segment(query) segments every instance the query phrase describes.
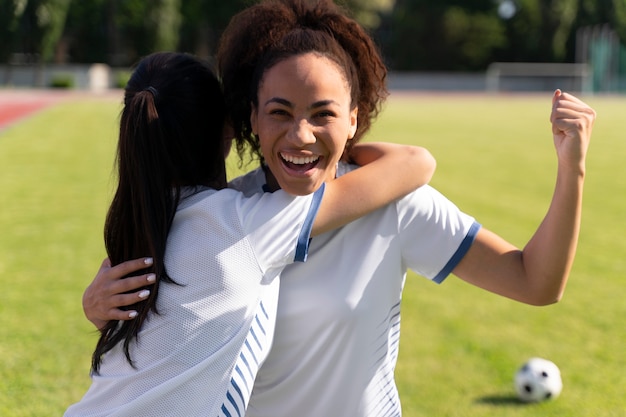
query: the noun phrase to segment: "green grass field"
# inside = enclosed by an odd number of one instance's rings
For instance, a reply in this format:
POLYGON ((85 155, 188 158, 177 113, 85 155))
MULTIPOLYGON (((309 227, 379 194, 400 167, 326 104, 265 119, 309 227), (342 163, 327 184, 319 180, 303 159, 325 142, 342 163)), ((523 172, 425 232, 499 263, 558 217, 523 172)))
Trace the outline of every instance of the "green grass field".
MULTIPOLYGON (((626 334, 622 321, 626 315, 625 291, 626 263, 626 240, 623 235, 626 206, 623 159, 626 154, 623 132, 626 98, 587 97, 599 114, 589 155, 582 234, 577 258, 563 302, 544 308, 530 307, 483 292, 451 276, 441 287, 410 274, 404 294, 401 348, 397 376, 405 417, 538 416, 623 416, 626 409, 626 334), (553 359, 561 369, 565 386, 561 397, 554 402, 523 406, 513 398, 512 376, 518 366, 531 355, 553 359)), ((0 132, 0 187, 3 195, 0 218, 0 416, 58 416, 87 390, 90 353, 97 337, 81 310, 81 295, 105 255, 102 242, 103 219, 112 189, 112 170, 120 100, 85 98, 62 103, 0 132)), ((521 96, 455 95, 397 95, 392 95, 368 139, 420 144, 429 148, 439 162, 432 184, 490 229, 523 246, 537 226, 548 205, 554 181, 556 162, 549 125, 550 94, 521 96)))

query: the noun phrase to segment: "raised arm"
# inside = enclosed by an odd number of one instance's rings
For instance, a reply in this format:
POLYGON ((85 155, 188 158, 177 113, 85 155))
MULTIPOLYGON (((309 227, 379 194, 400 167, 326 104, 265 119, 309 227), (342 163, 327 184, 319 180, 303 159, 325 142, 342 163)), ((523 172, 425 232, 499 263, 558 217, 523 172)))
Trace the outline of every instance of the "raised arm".
POLYGON ((435 160, 428 150, 421 147, 378 142, 357 144, 353 149, 353 157, 356 163, 363 166, 332 181, 326 182, 326 190, 312 229, 312 235, 317 235, 344 225, 358 218, 384 206, 404 196, 430 181, 435 170, 436 164, 435 160))
POLYGON ((579 235, 586 155, 596 114, 594 110, 574 96, 557 90, 553 95, 551 117, 553 138, 558 160, 558 167, 554 194, 546 215, 536 231, 524 248, 520 250, 497 235, 484 229, 479 232, 473 245, 453 273, 468 282, 495 293, 532 305, 545 305, 559 301, 563 294, 574 259, 579 235))

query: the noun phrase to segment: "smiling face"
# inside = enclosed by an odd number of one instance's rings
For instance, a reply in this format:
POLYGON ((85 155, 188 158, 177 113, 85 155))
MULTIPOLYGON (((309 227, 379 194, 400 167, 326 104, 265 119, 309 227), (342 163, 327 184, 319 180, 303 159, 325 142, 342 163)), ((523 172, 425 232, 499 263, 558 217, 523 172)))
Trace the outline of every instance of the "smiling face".
POLYGON ((298 195, 310 194, 319 188, 323 182, 334 179, 336 172, 336 165, 341 158, 347 141, 354 136, 357 126, 357 108, 351 108, 350 87, 342 70, 334 61, 315 53, 307 53, 285 59, 268 69, 261 80, 258 92, 258 107, 252 107, 251 124, 253 131, 259 138, 261 151, 268 166, 282 189, 291 194, 298 195))

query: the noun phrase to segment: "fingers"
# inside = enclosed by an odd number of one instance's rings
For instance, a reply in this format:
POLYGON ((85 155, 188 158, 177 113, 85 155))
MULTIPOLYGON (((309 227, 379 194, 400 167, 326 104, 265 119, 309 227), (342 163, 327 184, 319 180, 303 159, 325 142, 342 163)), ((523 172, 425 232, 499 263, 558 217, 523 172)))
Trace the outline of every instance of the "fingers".
POLYGON ((562 95, 562 91, 560 89, 556 89, 553 95, 552 101, 553 109, 554 107, 554 106, 558 97, 560 97, 562 95))
POLYGON ((588 105, 578 98, 570 94, 556 90, 553 96, 552 103, 552 109, 550 117, 554 143, 557 153, 560 168, 579 176, 585 172, 585 160, 596 115, 595 111, 588 105))
MULTIPOLYGON (((116 277, 113 279, 118 279, 127 275, 145 268, 151 266, 153 262, 153 258, 141 258, 132 260, 121 263, 109 269, 112 277, 116 277)), ((110 261, 109 266, 110 268, 110 261)))
POLYGON ((118 309, 110 309, 107 313, 108 320, 102 320, 102 326, 97 326, 100 328, 104 327, 104 325, 109 321, 124 321, 131 320, 136 317, 138 313, 134 310, 127 310, 129 311, 118 309))
POLYGON ((135 260, 127 261, 112 267, 109 259, 105 259, 92 283, 87 287, 83 295, 83 308, 85 315, 96 327, 101 328, 110 320, 128 320, 134 318, 138 313, 133 310, 124 310, 120 308, 132 305, 148 297, 150 291, 144 287, 156 283, 156 276, 152 273, 148 273, 120 279, 136 271, 144 269, 152 264, 152 258, 141 258, 135 260))
MULTIPOLYGON (((127 293, 155 283, 156 277, 153 273, 149 273, 122 279, 118 276, 107 285, 106 293, 101 295, 109 295, 127 293)), ((126 306, 138 301, 139 296, 138 293, 133 293, 137 295, 132 301, 125 304, 116 304, 120 306, 126 306)), ((128 293, 123 295, 129 295, 128 293)))
POLYGON ((557 111, 570 110, 579 112, 584 113, 595 114, 592 108, 583 101, 577 97, 568 93, 561 92, 558 89, 553 96, 553 111, 557 111))
MULTIPOLYGON (((124 310, 120 308, 132 305, 147 298, 150 294, 150 290, 144 289, 132 293, 124 294, 116 293, 105 297, 106 290, 98 289, 94 289, 94 287, 88 287, 83 296, 83 307, 85 315, 96 327, 101 328, 109 321, 130 320, 135 318, 139 313, 135 310, 124 310), (102 291, 102 296, 98 292, 102 291)), ((132 287, 144 287, 147 283, 154 283, 154 274, 141 275, 142 276, 125 279, 120 281, 134 280, 132 287)))
POLYGON ((596 114, 594 110, 580 99, 570 94, 561 92, 558 89, 553 96, 553 105, 550 120, 553 124, 553 130, 560 131, 571 130, 575 130, 583 133, 591 128, 595 122, 596 114))

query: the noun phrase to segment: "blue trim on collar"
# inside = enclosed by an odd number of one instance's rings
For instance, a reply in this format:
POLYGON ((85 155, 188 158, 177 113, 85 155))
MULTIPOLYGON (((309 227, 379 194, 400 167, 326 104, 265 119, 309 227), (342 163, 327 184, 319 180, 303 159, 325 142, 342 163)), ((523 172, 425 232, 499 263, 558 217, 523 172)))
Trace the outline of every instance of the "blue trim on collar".
POLYGON ((312 226, 322 200, 325 188, 325 183, 323 183, 318 190, 314 192, 309 210, 303 224, 298 240, 294 262, 305 262, 308 256, 309 242, 310 244, 312 226))

